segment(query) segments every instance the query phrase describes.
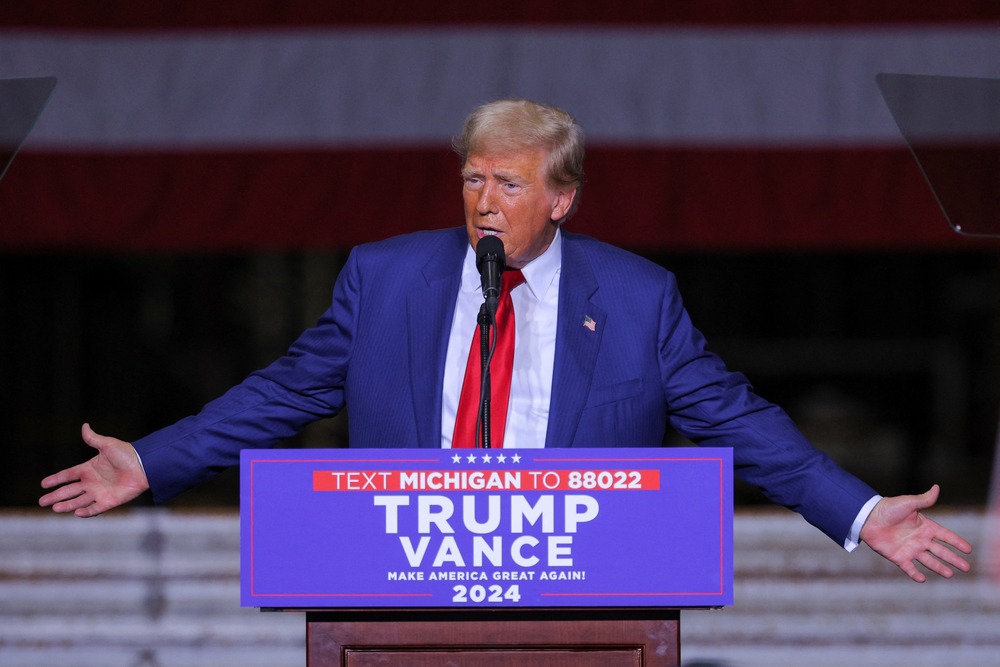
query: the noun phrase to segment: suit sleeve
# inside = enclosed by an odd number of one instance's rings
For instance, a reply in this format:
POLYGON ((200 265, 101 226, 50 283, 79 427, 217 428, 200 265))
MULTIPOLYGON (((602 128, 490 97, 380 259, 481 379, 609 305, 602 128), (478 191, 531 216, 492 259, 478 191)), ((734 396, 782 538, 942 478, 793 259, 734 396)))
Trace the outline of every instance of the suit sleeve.
POLYGON ((735 472, 742 479, 760 488, 769 499, 797 512, 839 544, 844 544, 853 523, 864 504, 876 494, 872 488, 841 468, 827 455, 810 444, 783 410, 758 396, 744 376, 728 370, 720 358, 709 351, 704 338, 694 327, 683 305, 673 277, 668 275, 660 323, 660 358, 662 377, 671 423, 681 434, 699 445, 733 447, 735 472))
POLYGON ((345 402, 345 383, 360 308, 361 280, 355 251, 336 280, 332 304, 316 325, 302 334, 285 355, 267 367, 252 374, 219 398, 205 405, 199 413, 135 441, 134 445, 142 460, 155 502, 161 503, 239 463, 240 451, 245 448, 268 448, 297 433, 308 423, 339 413, 345 402))

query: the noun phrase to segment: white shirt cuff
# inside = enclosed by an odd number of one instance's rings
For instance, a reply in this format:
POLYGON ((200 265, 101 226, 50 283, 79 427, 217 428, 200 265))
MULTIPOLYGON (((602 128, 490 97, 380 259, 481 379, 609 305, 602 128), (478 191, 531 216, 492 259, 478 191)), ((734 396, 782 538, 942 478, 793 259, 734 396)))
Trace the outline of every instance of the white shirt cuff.
POLYGON ((847 539, 843 545, 846 551, 851 552, 860 544, 860 532, 866 521, 876 505, 882 499, 882 495, 875 495, 863 506, 854 521, 847 539))
POLYGON ((133 452, 142 470, 144 475, 145 475, 145 469, 141 457, 133 445, 133 452))

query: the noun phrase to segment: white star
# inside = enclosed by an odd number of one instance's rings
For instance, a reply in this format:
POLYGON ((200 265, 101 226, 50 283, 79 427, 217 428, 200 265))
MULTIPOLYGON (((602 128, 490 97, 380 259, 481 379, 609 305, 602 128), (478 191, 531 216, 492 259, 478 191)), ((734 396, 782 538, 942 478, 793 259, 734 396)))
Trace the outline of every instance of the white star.
POLYGON ((476 460, 476 459, 475 455, 471 454, 466 457, 468 462, 473 464, 476 460))
POLYGON ((521 459, 520 454, 516 454, 512 456, 512 462, 515 463, 519 463, 521 459))
POLYGON ((488 454, 484 454, 481 458, 482 462, 486 463, 490 463, 492 461, 492 457, 488 454))
POLYGON ((506 457, 504 454, 500 454, 496 457, 496 461, 499 463, 505 463, 506 459, 506 457))
POLYGON ((456 454, 452 456, 452 462, 456 464, 460 463, 462 457, 458 454, 456 454))

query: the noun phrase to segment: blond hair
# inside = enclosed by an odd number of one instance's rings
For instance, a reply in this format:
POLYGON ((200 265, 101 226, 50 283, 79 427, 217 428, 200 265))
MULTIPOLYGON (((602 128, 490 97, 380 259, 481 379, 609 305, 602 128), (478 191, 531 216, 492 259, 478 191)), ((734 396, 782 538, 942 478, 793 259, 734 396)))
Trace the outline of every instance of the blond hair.
POLYGON ((485 104, 474 110, 466 120, 461 134, 453 139, 453 147, 460 157, 463 167, 470 154, 516 151, 526 149, 545 149, 548 153, 546 164, 547 177, 555 187, 577 189, 572 207, 558 223, 570 217, 577 208, 584 179, 583 165, 584 151, 584 137, 582 129, 571 115, 558 107, 522 99, 506 99, 485 104))

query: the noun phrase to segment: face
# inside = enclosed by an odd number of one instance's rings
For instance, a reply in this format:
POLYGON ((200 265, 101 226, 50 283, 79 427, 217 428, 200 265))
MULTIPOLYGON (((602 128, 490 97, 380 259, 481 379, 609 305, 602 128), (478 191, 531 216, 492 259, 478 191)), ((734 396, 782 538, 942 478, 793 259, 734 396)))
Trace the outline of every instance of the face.
POLYGON ((497 235, 504 244, 507 265, 513 268, 521 268, 546 250, 553 239, 556 231, 555 221, 567 215, 575 193, 575 189, 563 191, 551 184, 545 171, 547 152, 541 149, 527 149, 519 152, 503 153, 476 153, 469 156, 462 171, 464 185, 463 190, 466 225, 471 245, 475 248, 479 239, 487 235, 497 235))

